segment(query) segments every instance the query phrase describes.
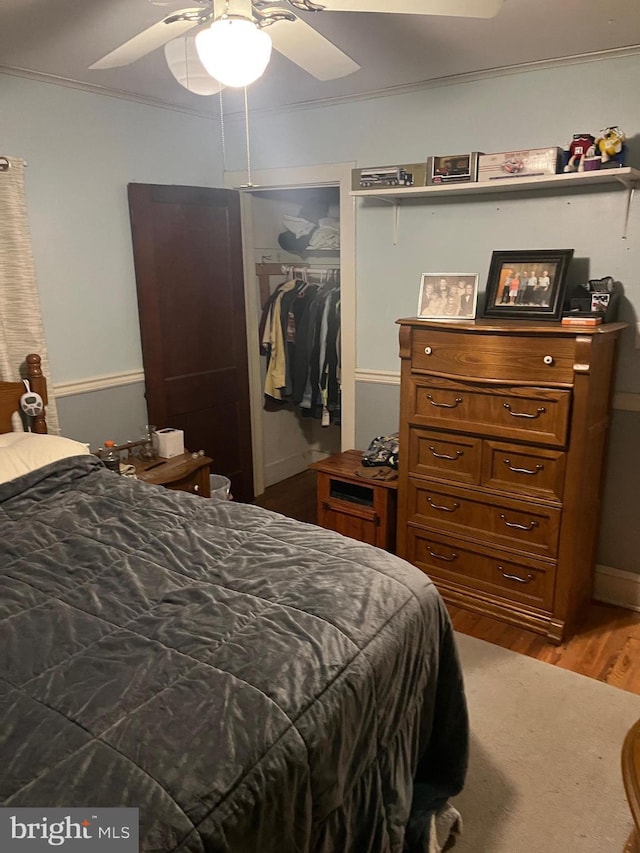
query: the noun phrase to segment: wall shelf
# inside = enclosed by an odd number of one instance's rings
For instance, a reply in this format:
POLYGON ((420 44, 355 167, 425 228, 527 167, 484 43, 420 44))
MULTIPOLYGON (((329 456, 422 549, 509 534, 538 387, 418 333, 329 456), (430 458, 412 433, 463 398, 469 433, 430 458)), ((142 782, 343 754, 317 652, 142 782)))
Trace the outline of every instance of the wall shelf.
POLYGON ((589 172, 546 175, 447 185, 400 187, 355 190, 351 191, 350 196, 363 198, 370 197, 392 202, 404 199, 427 197, 434 200, 438 197, 477 195, 550 189, 561 191, 574 187, 596 187, 609 184, 617 184, 628 190, 640 184, 640 170, 628 167, 613 169, 606 169, 589 172))
POLYGON ((640 170, 628 167, 577 173, 566 173, 516 178, 511 178, 446 185, 380 188, 361 190, 351 190, 350 195, 354 197, 373 199, 391 204, 394 208, 392 241, 395 246, 398 240, 400 203, 404 199, 423 199, 429 202, 435 202, 438 198, 455 197, 462 199, 466 196, 490 195, 519 192, 524 193, 539 190, 551 190, 561 193, 573 188, 621 188, 626 190, 626 199, 622 239, 626 239, 632 198, 635 188, 640 185, 640 170))

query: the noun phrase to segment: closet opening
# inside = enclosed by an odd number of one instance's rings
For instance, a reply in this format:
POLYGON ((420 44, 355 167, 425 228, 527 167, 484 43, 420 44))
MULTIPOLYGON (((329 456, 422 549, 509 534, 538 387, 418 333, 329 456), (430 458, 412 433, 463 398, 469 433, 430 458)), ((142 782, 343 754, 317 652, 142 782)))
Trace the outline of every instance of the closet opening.
POLYGON ((252 257, 244 256, 255 285, 254 318, 259 335, 250 344, 260 355, 260 374, 261 410, 259 414, 261 438, 262 476, 264 488, 302 472, 312 463, 342 449, 341 331, 340 186, 316 187, 264 189, 251 193, 249 229, 252 257))

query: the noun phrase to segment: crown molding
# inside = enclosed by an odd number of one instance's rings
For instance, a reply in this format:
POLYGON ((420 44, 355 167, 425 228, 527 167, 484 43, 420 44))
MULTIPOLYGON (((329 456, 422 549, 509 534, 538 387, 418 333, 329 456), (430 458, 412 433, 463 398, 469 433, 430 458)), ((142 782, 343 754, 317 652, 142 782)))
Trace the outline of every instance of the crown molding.
MULTIPOLYGON (((303 101, 276 107, 252 108, 251 113, 255 117, 340 105, 367 100, 391 97, 432 89, 462 84, 535 71, 628 57, 640 55, 640 45, 633 45, 622 48, 618 48, 565 57, 494 68, 445 77, 438 77, 412 83, 355 94, 303 101)), ((241 111, 225 113, 225 121, 243 120, 245 114, 241 111)))
POLYGON ((171 102, 123 90, 113 89, 72 79, 12 66, 0 65, 0 74, 19 77, 45 83, 78 90, 107 97, 130 101, 158 108, 191 115, 214 121, 219 123, 219 118, 210 112, 205 112, 171 102))
MULTIPOLYGON (((314 99, 270 107, 252 108, 251 112, 254 117, 273 115, 345 104, 366 100, 393 97, 425 90, 536 71, 628 57, 640 54, 640 44, 552 59, 537 61, 443 77, 438 77, 407 84, 341 96, 314 99)), ((211 113, 163 100, 52 75, 12 66, 0 65, 0 73, 16 76, 115 98, 123 99, 159 108, 171 110, 219 122, 219 118, 211 113)), ((244 120, 244 110, 240 109, 224 114, 225 121, 244 120)))

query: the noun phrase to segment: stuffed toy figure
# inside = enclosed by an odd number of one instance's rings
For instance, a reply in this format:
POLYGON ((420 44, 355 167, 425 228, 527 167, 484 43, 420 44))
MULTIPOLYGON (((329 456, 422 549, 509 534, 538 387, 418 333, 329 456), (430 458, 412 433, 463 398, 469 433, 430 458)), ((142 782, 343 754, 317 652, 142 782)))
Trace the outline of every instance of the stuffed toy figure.
POLYGON ((612 126, 606 128, 599 133, 595 140, 595 144, 600 151, 602 168, 608 168, 624 166, 626 150, 625 145, 626 137, 623 131, 617 126, 612 126))
POLYGON ((569 159, 564 167, 564 172, 580 172, 584 170, 584 159, 595 144, 595 139, 591 134, 583 133, 574 134, 568 150, 569 159))

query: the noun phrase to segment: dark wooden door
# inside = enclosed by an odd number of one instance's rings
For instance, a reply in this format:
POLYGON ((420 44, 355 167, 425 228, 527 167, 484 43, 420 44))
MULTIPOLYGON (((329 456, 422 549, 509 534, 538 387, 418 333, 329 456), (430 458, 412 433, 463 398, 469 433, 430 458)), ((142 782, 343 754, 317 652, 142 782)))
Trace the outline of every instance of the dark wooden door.
POLYGON ((230 477, 234 497, 245 502, 253 499, 252 451, 239 195, 236 191, 193 187, 130 184, 128 188, 149 421, 160 427, 168 426, 184 430, 186 449, 202 450, 213 459, 212 470, 230 477))

